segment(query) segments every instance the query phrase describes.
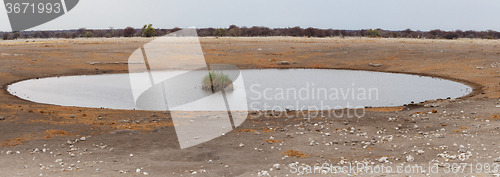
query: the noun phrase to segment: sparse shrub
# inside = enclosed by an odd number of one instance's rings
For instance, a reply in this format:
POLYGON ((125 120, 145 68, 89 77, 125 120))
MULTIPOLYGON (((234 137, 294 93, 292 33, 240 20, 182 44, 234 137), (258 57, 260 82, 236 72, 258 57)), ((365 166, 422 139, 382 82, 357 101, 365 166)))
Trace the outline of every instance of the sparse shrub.
POLYGON ((243 31, 241 31, 243 30, 235 25, 230 25, 228 29, 228 35, 231 36, 241 36, 243 31))
POLYGON ((15 31, 13 34, 12 39, 16 39, 20 37, 21 36, 19 32, 15 31))
POLYGON ((274 35, 277 36, 281 36, 282 35, 280 31, 276 31, 274 35))
POLYGON ((85 35, 85 37, 89 38, 94 37, 94 33, 93 33, 89 31, 90 32, 86 32, 85 35))
POLYGON ((326 36, 326 31, 324 30, 316 30, 315 32, 315 36, 318 37, 326 37, 327 35, 326 36))
POLYGON ((135 36, 133 35, 137 32, 136 29, 135 29, 131 27, 128 27, 123 30, 123 35, 126 37, 130 37, 135 36))
POLYGON ((232 36, 241 36, 242 32, 240 28, 234 28, 229 30, 229 35, 232 36))
POLYGON ((106 33, 104 32, 106 31, 100 30, 94 30, 93 33, 94 33, 94 37, 104 37, 106 33))
POLYGON ((457 39, 459 37, 458 34, 457 34, 453 32, 448 32, 444 34, 443 37, 443 38, 448 39, 457 39))
POLYGON ((210 71, 202 80, 201 85, 202 83, 202 89, 205 90, 210 90, 219 91, 223 89, 228 90, 233 90, 232 80, 229 77, 229 76, 223 73, 221 72, 223 71, 210 71))
POLYGON ((285 34, 289 36, 302 36, 303 29, 298 26, 291 28, 286 28, 286 30, 287 30, 285 34))
POLYGON ((61 32, 63 33, 56 33, 55 36, 57 38, 68 38, 68 34, 65 32, 61 32))
POLYGON ((142 37, 151 37, 156 35, 156 31, 153 27, 152 29, 152 24, 148 24, 150 25, 144 25, 142 29, 141 27, 142 37))
POLYGON ((493 39, 493 36, 487 36, 487 39, 493 39))
POLYGON ((381 36, 379 31, 378 30, 374 30, 370 29, 366 32, 369 37, 377 37, 381 36))
POLYGON ((227 35, 227 31, 223 28, 220 28, 216 29, 213 33, 214 36, 218 36, 220 37, 225 36, 227 35))
POLYGON ((78 36, 84 36, 84 34, 86 30, 86 28, 79 28, 77 31, 78 36))
POLYGON ((393 38, 397 38, 398 37, 398 33, 396 32, 392 32, 392 36, 393 38))
POLYGON ((39 34, 41 34, 41 38, 49 38, 50 37, 50 33, 46 31, 43 31, 39 34))
POLYGON ((10 37, 9 33, 5 32, 4 34, 3 32, 2 39, 4 40, 8 40, 10 37))
POLYGON ((33 37, 36 38, 41 38, 41 33, 39 31, 35 31, 37 32, 34 32, 33 37))
POLYGON ((302 35, 308 37, 314 36, 315 35, 315 31, 314 28, 310 27, 308 28, 307 28, 302 31, 302 35))

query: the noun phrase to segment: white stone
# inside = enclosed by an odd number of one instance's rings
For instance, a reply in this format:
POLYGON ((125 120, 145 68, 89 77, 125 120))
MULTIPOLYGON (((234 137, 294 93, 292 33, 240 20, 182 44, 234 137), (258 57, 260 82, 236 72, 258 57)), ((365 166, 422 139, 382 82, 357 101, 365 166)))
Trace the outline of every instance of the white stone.
POLYGON ((377 160, 381 163, 388 162, 387 158, 388 160, 388 157, 381 157, 381 158, 377 160))
POLYGON ((424 154, 424 151, 423 150, 419 150, 418 149, 417 154, 420 155, 424 154))
POLYGON ((409 162, 413 162, 414 161, 414 157, 410 155, 406 156, 406 161, 409 162))
POLYGON ((274 164, 273 167, 278 170, 280 170, 280 164, 274 164))

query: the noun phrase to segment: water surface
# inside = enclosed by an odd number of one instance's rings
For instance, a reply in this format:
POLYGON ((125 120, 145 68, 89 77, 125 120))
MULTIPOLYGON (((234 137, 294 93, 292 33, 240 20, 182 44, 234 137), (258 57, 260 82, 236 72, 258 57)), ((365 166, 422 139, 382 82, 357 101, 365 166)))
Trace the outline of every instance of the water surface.
MULTIPOLYGON (((396 106, 416 102, 435 99, 457 98, 469 94, 472 90, 469 86, 452 81, 428 77, 403 74, 361 71, 313 69, 288 69, 284 70, 272 69, 265 69, 261 70, 251 69, 249 70, 241 70, 240 78, 243 82, 236 85, 234 91, 226 92, 227 100, 236 105, 232 110, 245 107, 251 110, 281 110, 285 108, 293 110, 323 110, 337 108, 370 106, 374 107, 387 106, 396 106)), ((7 88, 10 93, 23 99, 35 102, 65 106, 73 106, 97 108, 124 109, 142 109, 136 106, 129 74, 105 74, 103 75, 77 76, 58 77, 28 80, 12 84, 7 88)), ((206 105, 211 103, 210 99, 216 99, 222 97, 222 92, 214 93, 200 89, 199 85, 190 83, 194 86, 185 87, 177 92, 189 93, 189 99, 203 98, 203 101, 175 109, 194 111, 198 110, 200 104, 206 105)), ((183 71, 163 71, 159 73, 169 79, 183 71)))

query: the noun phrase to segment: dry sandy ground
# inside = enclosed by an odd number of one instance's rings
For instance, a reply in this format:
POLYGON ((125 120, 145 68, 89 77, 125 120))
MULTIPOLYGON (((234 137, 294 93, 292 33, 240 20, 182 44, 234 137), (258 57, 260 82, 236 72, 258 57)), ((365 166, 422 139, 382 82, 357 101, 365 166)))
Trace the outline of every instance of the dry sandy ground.
MULTIPOLYGON (((118 73, 127 73, 127 64, 105 64, 111 62, 126 62, 132 52, 151 40, 142 38, 120 39, 84 39, 50 40, 35 39, 0 42, 0 118, 0 176, 151 176, 275 176, 298 175, 293 172, 308 172, 307 166, 324 165, 340 166, 363 163, 374 171, 356 171, 350 167, 335 175, 344 176, 490 176, 500 173, 500 166, 496 166, 495 159, 499 157, 500 98, 500 40, 468 40, 379 39, 363 38, 273 38, 200 38, 207 63, 221 63, 232 64, 242 68, 318 68, 363 70, 417 74, 445 78, 465 83, 474 88, 474 93, 461 99, 432 101, 405 107, 370 108, 363 118, 335 118, 329 115, 308 120, 303 115, 287 118, 279 116, 249 118, 232 132, 208 142, 186 149, 180 150, 171 118, 163 112, 129 111, 56 106, 29 102, 10 95, 6 90, 8 85, 18 81, 35 78, 72 75, 118 73), (290 65, 276 65, 280 61, 297 62, 290 65), (428 169, 430 165, 439 169, 438 174, 428 169), (369 63, 381 63, 380 67, 372 67, 369 63), (385 173, 375 168, 384 165, 385 173), (422 169, 406 167, 420 165, 422 169), (91 66, 90 62, 103 62, 91 66), (84 137, 84 141, 74 141, 84 137), (392 173, 387 173, 389 165, 392 173)), ((317 169, 314 174, 302 174, 309 176, 322 176, 317 169)))

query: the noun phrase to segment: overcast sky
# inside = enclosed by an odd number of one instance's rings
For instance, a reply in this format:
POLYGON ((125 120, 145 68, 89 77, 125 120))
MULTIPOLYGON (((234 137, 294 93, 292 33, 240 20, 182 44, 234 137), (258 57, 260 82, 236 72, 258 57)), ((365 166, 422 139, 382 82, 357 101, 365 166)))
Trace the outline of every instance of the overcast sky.
MULTIPOLYGON (((72 10, 66 14, 45 24, 29 29, 30 30, 44 30, 75 29, 83 27, 92 29, 123 28, 129 26, 138 28, 147 23, 152 23, 154 28, 188 27, 193 26, 200 27, 227 27, 232 24, 243 26, 291 27, 295 26, 323 28, 346 29, 360 29, 379 28, 391 30, 403 30, 408 28, 425 31, 434 29, 451 30, 493 30, 500 31, 500 0, 427 0, 414 1, 406 0, 278 0, 178 0, 174 1, 168 0, 80 0, 79 4, 72 10)), ((5 8, 0 8, 0 31, 11 31, 10 25, 5 8)))

